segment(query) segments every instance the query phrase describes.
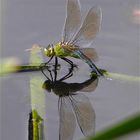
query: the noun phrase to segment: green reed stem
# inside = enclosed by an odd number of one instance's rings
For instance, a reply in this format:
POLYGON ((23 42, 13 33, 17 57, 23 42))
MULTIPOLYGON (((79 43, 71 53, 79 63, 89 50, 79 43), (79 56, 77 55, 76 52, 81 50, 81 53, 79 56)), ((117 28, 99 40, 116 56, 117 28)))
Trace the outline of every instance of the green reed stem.
POLYGON ((133 76, 124 74, 114 73, 109 72, 105 72, 104 75, 106 78, 114 79, 123 81, 134 82, 140 82, 140 77, 138 76, 133 76))
POLYGON ((43 132, 43 127, 44 129, 43 124, 43 120, 40 116, 36 110, 34 110, 30 113, 29 118, 28 133, 28 140, 43 140, 43 135, 44 137, 43 132))

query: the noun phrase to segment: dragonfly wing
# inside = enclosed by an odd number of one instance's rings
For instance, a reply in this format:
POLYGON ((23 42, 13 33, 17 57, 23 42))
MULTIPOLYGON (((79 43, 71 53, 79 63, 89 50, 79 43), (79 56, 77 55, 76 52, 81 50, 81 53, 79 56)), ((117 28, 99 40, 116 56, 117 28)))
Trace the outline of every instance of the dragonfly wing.
POLYGON ((98 56, 96 50, 93 48, 81 48, 80 51, 90 59, 94 61, 94 62, 97 61, 98 61, 98 56))
POLYGON ((59 135, 59 140, 71 140, 73 139, 74 131, 75 133, 76 122, 73 110, 72 109, 71 103, 68 96, 66 97, 60 97, 59 100, 59 110, 60 120, 59 135))
POLYGON ((93 109, 91 104, 88 98, 88 96, 87 98, 84 94, 80 93, 75 95, 74 94, 71 98, 71 100, 73 107, 73 108, 75 112, 78 123, 82 132, 85 136, 93 135, 95 131, 95 114, 94 109, 93 109))
POLYGON ((81 15, 80 8, 80 4, 79 0, 68 0, 67 3, 67 13, 65 22, 63 32, 62 41, 65 42, 69 42, 73 36, 77 31, 81 23, 81 15))
POLYGON ((102 13, 101 15, 101 9, 98 7, 92 7, 89 11, 80 29, 73 39, 74 40, 70 43, 72 43, 78 46, 83 47, 91 45, 92 42, 100 28, 102 13))

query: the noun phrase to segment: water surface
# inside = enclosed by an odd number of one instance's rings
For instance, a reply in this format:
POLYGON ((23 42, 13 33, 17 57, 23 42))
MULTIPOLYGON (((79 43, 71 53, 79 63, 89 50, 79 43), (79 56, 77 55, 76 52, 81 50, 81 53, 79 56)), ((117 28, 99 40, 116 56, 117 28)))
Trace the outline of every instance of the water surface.
MULTIPOLYGON (((29 63, 29 53, 25 52, 24 50, 31 47, 35 43, 43 45, 47 45, 50 43, 55 43, 61 39, 61 31, 63 26, 65 14, 65 0, 39 0, 5 0, 3 4, 2 39, 2 56, 4 57, 15 56, 19 58, 23 64, 29 63)), ((86 0, 88 1, 81 0, 82 9, 84 14, 93 5, 100 5, 103 13, 102 28, 95 40, 92 46, 95 47, 99 55, 99 61, 96 63, 98 67, 103 68, 111 72, 122 73, 132 75, 139 76, 139 25, 133 22, 132 12, 138 5, 138 0, 124 0, 126 1, 118 0, 86 0)), ((100 77, 97 89, 92 93, 87 94, 96 112, 96 132, 138 111, 139 109, 139 84, 130 82, 115 80, 107 80, 100 77)), ((28 123, 27 125, 28 114, 30 110, 29 99, 30 90, 29 83, 29 78, 30 74, 24 73, 26 74, 16 74, 2 79, 1 90, 1 124, 2 140, 27 140, 27 131, 28 123)), ((58 98, 55 94, 46 94, 47 128, 46 132, 48 140, 58 140, 58 129, 59 125, 58 118, 57 102, 58 98)), ((90 70, 87 65, 80 61, 73 60, 78 64, 80 69, 76 71, 73 77, 69 81, 79 82, 84 80, 89 76, 90 70)), ((139 135, 134 135, 126 138, 122 138, 119 140, 139 140, 139 135)), ((75 139, 81 139, 83 136, 78 127, 75 134, 75 139)), ((41 73, 34 73, 34 75, 39 75, 43 77, 41 73)))

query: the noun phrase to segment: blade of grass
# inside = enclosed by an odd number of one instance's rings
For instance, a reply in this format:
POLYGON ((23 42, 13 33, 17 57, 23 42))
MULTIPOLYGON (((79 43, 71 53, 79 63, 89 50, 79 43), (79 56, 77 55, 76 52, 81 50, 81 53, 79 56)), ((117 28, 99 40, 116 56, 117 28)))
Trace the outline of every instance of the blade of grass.
POLYGON ((126 119, 125 120, 118 123, 107 129, 100 132, 94 136, 92 136, 86 139, 87 140, 112 140, 123 136, 126 135, 139 131, 140 131, 140 113, 139 113, 137 114, 136 114, 126 119))

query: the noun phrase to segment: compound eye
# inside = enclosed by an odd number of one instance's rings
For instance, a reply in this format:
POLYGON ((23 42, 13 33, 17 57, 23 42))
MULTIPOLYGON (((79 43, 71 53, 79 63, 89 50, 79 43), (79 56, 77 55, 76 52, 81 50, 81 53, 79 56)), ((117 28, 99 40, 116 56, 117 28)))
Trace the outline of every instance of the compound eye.
POLYGON ((44 54, 48 56, 49 52, 49 50, 47 46, 45 49, 44 47, 44 54))
POLYGON ((49 44, 48 46, 44 48, 44 51, 47 52, 51 50, 51 45, 49 44))
POLYGON ((51 45, 48 45, 45 49, 44 47, 44 51, 45 55, 49 57, 52 56, 53 52, 53 49, 51 45))
POLYGON ((47 52, 48 50, 48 48, 44 48, 44 52, 47 52))

